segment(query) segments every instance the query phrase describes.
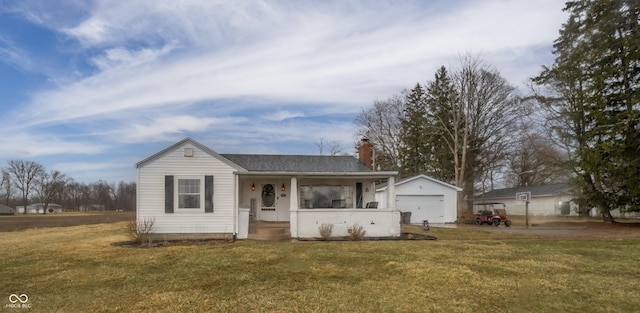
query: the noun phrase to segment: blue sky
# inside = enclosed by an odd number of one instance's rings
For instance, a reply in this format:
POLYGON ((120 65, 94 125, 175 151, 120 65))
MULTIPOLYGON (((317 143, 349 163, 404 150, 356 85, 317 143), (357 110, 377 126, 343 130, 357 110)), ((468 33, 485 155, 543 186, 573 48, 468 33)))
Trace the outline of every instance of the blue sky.
POLYGON ((460 55, 471 52, 496 68, 522 92, 526 91, 523 82, 553 60, 551 48, 565 17, 562 0, 411 1, 199 1, 120 0, 0 1, 0 167, 11 159, 35 160, 49 169, 57 169, 79 181, 135 181, 135 163, 185 137, 191 137, 221 153, 317 154, 320 139, 340 142, 345 151, 351 151, 355 141, 353 119, 364 107, 431 79, 439 66, 457 66, 460 55))

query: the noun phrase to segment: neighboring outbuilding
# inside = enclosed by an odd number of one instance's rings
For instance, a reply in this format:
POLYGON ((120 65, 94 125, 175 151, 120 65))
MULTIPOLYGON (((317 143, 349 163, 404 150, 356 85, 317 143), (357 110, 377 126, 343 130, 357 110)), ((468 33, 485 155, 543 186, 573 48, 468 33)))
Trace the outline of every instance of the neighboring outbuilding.
MULTIPOLYGON (((44 203, 35 203, 27 206, 27 212, 30 214, 37 214, 62 213, 63 209, 62 205, 57 204, 53 203, 49 203, 47 206, 46 213, 44 207, 45 207, 44 203)), ((17 207, 16 208, 18 212, 18 213, 23 214, 24 212, 24 206, 19 206, 17 207)))
MULTIPOLYGON (((366 158, 370 157, 370 145, 363 141, 360 151, 360 159, 349 156, 219 154, 189 137, 135 164, 138 172, 137 185, 137 220, 140 222, 154 220, 152 238, 159 239, 249 238, 250 230, 258 225, 283 226, 286 238, 320 238, 319 228, 324 225, 333 225, 332 237, 348 236, 348 227, 356 225, 362 226, 366 232, 365 237, 400 237, 400 215, 394 203, 382 203, 374 209, 372 204, 375 200, 375 180, 387 180, 393 183, 396 172, 375 172, 366 166, 371 164, 366 158)), ((263 233, 275 233, 278 229, 271 229, 263 233)), ((393 188, 389 191, 394 199, 393 188)))
POLYGON ((8 206, 0 204, 0 215, 14 215, 15 213, 14 209, 8 206))
MULTIPOLYGON (((474 204, 483 203, 498 202, 505 203, 508 215, 525 215, 526 211, 525 203, 516 198, 516 194, 530 193, 530 199, 529 203, 528 214, 532 216, 579 216, 578 207, 572 200, 573 198, 572 187, 566 183, 561 183, 557 184, 551 184, 500 189, 496 189, 474 197, 474 204)), ((477 206, 474 211, 478 210, 477 206)))
MULTIPOLYGON (((457 219, 457 195, 462 189, 435 179, 425 175, 420 175, 399 180, 395 184, 395 198, 396 207, 402 212, 411 212, 410 223, 422 223, 423 220, 427 220, 432 224, 454 223, 457 219)), ((388 192, 388 185, 385 183, 376 186, 376 200, 382 203, 386 203, 388 192)))

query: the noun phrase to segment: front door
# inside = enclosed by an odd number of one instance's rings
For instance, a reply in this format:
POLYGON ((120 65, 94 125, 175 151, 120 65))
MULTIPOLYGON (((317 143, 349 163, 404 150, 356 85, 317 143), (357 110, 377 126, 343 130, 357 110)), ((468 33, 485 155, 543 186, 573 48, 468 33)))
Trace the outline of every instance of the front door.
POLYGON ((260 205, 258 219, 264 221, 276 221, 280 222, 289 221, 289 201, 287 197, 287 192, 284 184, 279 188, 279 184, 268 183, 262 185, 260 201, 260 205))
POLYGON ((277 202, 278 198, 276 192, 276 188, 275 184, 262 184, 261 201, 259 219, 265 221, 278 221, 277 210, 277 202))

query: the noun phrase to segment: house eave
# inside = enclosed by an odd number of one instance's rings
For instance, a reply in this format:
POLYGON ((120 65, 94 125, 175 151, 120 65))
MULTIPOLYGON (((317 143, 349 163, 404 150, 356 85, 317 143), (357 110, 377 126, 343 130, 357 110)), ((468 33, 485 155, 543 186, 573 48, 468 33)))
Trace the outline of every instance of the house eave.
POLYGON ((223 157, 214 151, 200 143, 188 137, 184 139, 138 162, 135 165, 136 168, 140 168, 147 163, 158 158, 166 153, 183 145, 189 143, 197 147, 206 153, 213 157, 218 159, 239 171, 245 170, 244 168, 233 162, 223 157))
MULTIPOLYGON (((443 186, 454 190, 457 192, 459 192, 463 190, 462 188, 449 184, 446 183, 425 175, 421 174, 416 176, 396 182, 395 185, 397 187, 403 184, 422 178, 434 183, 438 184, 443 186)), ((380 192, 385 191, 389 187, 385 185, 385 186, 377 188, 375 192, 380 192)))
POLYGON ((250 176, 274 176, 297 177, 301 178, 306 177, 320 178, 323 177, 332 177, 355 178, 387 178, 391 176, 395 176, 399 173, 394 171, 374 172, 294 172, 272 171, 237 171, 233 173, 237 175, 250 176))

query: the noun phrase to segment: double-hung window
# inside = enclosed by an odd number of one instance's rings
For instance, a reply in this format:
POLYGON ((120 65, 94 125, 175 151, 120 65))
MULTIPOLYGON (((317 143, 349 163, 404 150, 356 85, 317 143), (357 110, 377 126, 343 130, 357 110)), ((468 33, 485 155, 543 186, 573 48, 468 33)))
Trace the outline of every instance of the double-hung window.
POLYGON ((201 209, 201 179, 178 179, 178 209, 201 209))
POLYGON ((202 212, 203 208, 205 213, 214 213, 213 203, 214 191, 214 176, 210 175, 202 176, 188 176, 176 177, 168 174, 165 178, 165 213, 174 213, 176 209, 180 212, 202 212))

